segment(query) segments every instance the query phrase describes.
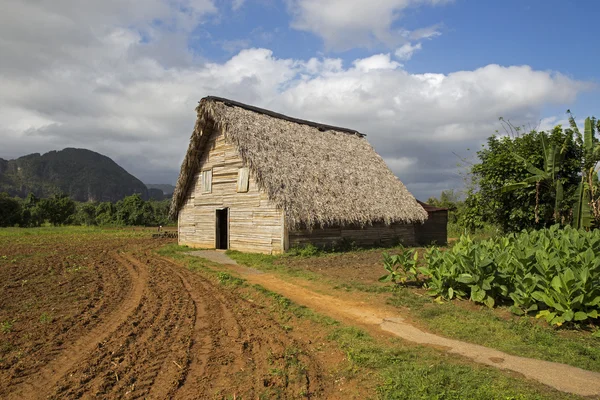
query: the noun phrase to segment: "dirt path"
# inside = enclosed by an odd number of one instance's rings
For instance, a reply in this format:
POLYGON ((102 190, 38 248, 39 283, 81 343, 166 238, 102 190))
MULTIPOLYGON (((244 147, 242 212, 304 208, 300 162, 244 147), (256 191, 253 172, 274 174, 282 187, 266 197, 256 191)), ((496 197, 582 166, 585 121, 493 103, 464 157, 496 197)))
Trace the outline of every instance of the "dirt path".
POLYGON ((131 284, 117 306, 110 313, 100 314, 98 323, 72 343, 66 343, 51 361, 35 372, 9 384, 7 399, 118 398, 188 399, 195 398, 290 398, 294 397, 335 398, 333 383, 324 378, 324 366, 303 343, 286 331, 258 306, 224 290, 218 285, 168 259, 159 257, 150 249, 139 249, 129 253, 111 254, 112 259, 131 276, 131 284))
POLYGON ((515 356, 482 346, 451 339, 425 332, 408 323, 397 313, 371 307, 367 304, 354 302, 332 296, 321 294, 306 288, 285 281, 269 273, 263 273, 255 269, 229 263, 223 267, 239 274, 251 283, 261 285, 288 298, 297 303, 308 307, 318 312, 351 324, 359 324, 368 329, 387 332, 406 340, 420 344, 431 346, 466 357, 476 362, 500 368, 514 371, 561 391, 584 396, 600 396, 600 373, 589 371, 563 364, 515 356))

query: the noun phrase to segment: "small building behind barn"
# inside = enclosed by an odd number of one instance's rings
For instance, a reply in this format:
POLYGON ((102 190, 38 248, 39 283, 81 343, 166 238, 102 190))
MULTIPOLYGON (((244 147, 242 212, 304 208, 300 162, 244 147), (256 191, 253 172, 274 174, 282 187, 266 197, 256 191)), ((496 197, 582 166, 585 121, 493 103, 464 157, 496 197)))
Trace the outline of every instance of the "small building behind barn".
POLYGON ((173 197, 170 215, 178 220, 179 243, 190 247, 225 249, 272 254, 282 253, 291 247, 311 244, 322 247, 331 246, 346 241, 360 246, 389 245, 400 242, 410 246, 418 243, 418 227, 427 220, 428 214, 369 144, 363 134, 353 130, 301 120, 222 98, 208 97, 201 100, 197 109, 197 119, 173 197))
POLYGON ((417 200, 418 203, 424 208, 428 215, 427 220, 422 224, 415 224, 415 230, 417 244, 422 245, 434 245, 443 246, 447 244, 448 209, 433 206, 417 200))

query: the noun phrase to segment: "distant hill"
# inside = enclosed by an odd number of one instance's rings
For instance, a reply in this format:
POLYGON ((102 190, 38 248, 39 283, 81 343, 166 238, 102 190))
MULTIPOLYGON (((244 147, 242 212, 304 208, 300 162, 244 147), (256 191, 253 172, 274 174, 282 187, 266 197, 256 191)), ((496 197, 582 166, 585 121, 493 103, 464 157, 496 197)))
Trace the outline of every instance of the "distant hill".
POLYGON ((46 197, 56 194, 67 194, 76 201, 116 201, 135 193, 139 193, 144 199, 148 199, 148 191, 145 185, 109 158, 93 151, 83 149, 67 148, 60 151, 52 151, 42 155, 38 153, 27 155, 14 160, 6 160, 0 159, 0 192, 6 192, 12 196, 26 197, 30 192, 39 197, 46 197))
POLYGON ((146 184, 147 189, 156 189, 161 190, 164 195, 171 195, 174 191, 175 190, 175 186, 168 184, 146 184))

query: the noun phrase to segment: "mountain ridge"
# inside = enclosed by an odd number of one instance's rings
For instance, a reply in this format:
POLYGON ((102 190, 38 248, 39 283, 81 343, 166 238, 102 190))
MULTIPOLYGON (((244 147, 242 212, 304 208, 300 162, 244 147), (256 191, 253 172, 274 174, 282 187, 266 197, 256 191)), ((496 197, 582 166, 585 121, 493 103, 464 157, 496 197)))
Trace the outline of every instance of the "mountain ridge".
POLYGON ((54 150, 43 154, 33 153, 11 160, 0 159, 0 192, 7 192, 10 196, 26 197, 30 192, 39 197, 47 197, 57 194, 66 194, 76 201, 117 201, 125 197, 136 193, 141 195, 143 199, 148 199, 148 189, 142 181, 132 175, 110 158, 104 155, 87 149, 67 148, 61 150, 54 150))

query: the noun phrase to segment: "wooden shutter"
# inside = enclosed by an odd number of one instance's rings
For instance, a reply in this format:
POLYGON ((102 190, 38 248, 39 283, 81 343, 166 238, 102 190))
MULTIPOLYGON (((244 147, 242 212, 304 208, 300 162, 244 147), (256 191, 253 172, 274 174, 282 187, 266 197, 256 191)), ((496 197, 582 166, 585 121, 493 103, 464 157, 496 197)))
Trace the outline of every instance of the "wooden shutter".
POLYGON ((248 192, 249 182, 249 169, 245 167, 243 167, 239 169, 238 173, 237 188, 237 192, 248 192))
POLYGON ((212 191, 212 170, 205 170, 207 171, 202 171, 202 193, 211 193, 212 191))

